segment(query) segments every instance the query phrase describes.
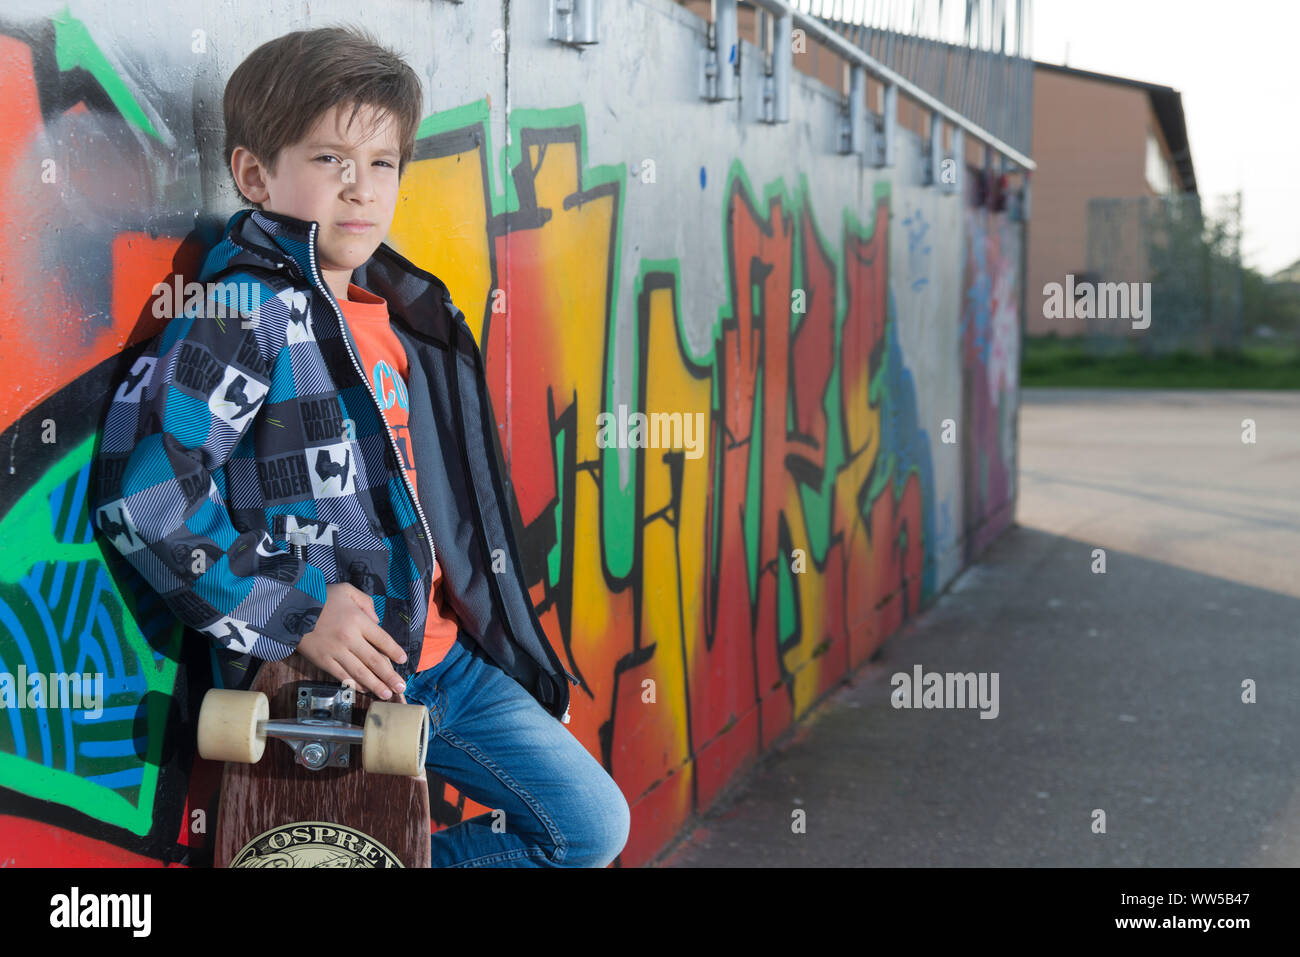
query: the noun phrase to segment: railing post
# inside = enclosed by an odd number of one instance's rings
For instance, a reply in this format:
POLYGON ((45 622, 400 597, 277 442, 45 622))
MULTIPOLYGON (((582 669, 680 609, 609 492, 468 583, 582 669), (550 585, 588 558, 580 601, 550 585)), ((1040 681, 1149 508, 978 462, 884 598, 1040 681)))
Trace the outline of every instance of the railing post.
POLYGON ((953 182, 944 185, 947 192, 961 194, 963 186, 963 181, 965 174, 965 157, 964 130, 957 126, 953 132, 953 157, 955 164, 953 182))
POLYGON ((738 64, 740 51, 738 34, 736 0, 714 0, 714 17, 710 27, 712 44, 705 50, 704 63, 705 99, 716 101, 732 100, 736 98, 738 64))
POLYGON ((551 39, 562 43, 578 45, 593 44, 598 42, 597 28, 599 0, 551 0, 550 11, 551 39))
POLYGON ((994 211, 997 187, 997 179, 994 168, 994 158, 996 154, 991 145, 984 143, 984 153, 983 172, 986 192, 985 197, 987 209, 990 213, 994 211))
POLYGON ((943 163, 946 158, 943 149, 943 122, 939 114, 932 112, 930 123, 930 133, 928 185, 942 186, 942 175, 943 163))
POLYGON ((789 121, 790 88, 792 75, 792 29, 793 17, 789 13, 774 17, 772 60, 773 110, 772 122, 785 123, 789 121))
POLYGON ((850 73, 850 90, 848 95, 847 126, 842 140, 845 152, 861 156, 866 153, 868 145, 868 111, 866 99, 866 69, 859 64, 853 64, 850 73))
POLYGON ((875 166, 882 168, 889 168, 895 166, 897 134, 897 116, 898 94, 897 86, 891 83, 884 86, 882 114, 876 128, 875 157, 875 166))

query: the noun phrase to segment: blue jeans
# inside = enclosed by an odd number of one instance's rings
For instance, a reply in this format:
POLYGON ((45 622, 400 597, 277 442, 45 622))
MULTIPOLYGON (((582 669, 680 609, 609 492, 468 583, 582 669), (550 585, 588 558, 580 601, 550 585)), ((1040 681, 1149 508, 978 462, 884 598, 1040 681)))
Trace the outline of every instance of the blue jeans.
POLYGON ((467 633, 462 630, 445 657, 436 665, 409 678, 405 692, 408 701, 426 706, 431 716, 426 766, 462 793, 494 811, 469 818, 432 835, 432 867, 605 867, 622 851, 630 831, 630 810, 619 786, 559 719, 548 713, 517 681, 502 671, 467 633))

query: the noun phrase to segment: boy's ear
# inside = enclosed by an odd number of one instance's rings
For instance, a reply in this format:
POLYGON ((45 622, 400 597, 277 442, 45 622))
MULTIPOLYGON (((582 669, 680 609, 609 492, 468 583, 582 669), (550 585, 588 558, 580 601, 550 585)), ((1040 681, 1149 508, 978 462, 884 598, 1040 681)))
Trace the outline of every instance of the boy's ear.
POLYGON ((246 147, 238 146, 232 151, 231 162, 231 173, 237 188, 247 201, 259 207, 269 198, 269 192, 266 186, 266 168, 246 147))

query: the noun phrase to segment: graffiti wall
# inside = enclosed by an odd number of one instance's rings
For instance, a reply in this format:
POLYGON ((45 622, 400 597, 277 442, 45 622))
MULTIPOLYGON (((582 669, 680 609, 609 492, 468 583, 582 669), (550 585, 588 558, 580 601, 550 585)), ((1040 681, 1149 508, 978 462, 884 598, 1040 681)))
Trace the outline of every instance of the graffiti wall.
POLYGON ((1022 233, 1016 224, 977 208, 965 216, 965 258, 961 328, 964 393, 964 491, 967 559, 972 561, 1009 522, 1014 500, 1016 431, 1020 330, 1019 312, 1022 233))
MULTIPOLYGON (((708 104, 696 88, 704 22, 668 0, 602 7, 601 43, 580 51, 548 40, 545 5, 511 5, 508 28, 498 4, 397 4, 365 24, 406 56, 425 80, 427 113, 388 242, 447 283, 483 350, 521 525, 518 530, 533 600, 551 641, 576 677, 570 729, 613 775, 632 805, 632 833, 619 865, 646 863, 733 779, 938 593, 1010 520, 1014 499, 1020 229, 967 198, 920 184, 922 143, 905 132, 897 168, 878 171, 836 151, 838 95, 797 73, 788 125, 761 124, 756 97, 708 104), (602 442, 601 422, 642 413, 681 428, 673 442, 602 442)), ((349 20, 346 3, 283 4, 277 24, 249 8, 247 23, 199 4, 145 4, 128 15, 152 26, 136 32, 114 4, 32 5, 0 15, 0 83, 7 107, 1 158, 2 362, 15 381, 0 401, 6 463, 0 504, 0 864, 210 865, 221 769, 194 755, 196 705, 212 682, 209 649, 190 644, 162 604, 96 534, 87 514, 88 472, 111 383, 161 323, 148 308, 154 283, 192 271, 236 205, 220 165, 221 84, 247 52, 279 33, 349 20), (73 707, 36 675, 101 675, 97 707, 73 707)), ((432 831, 489 811, 431 777, 432 831)), ((742 90, 758 90, 759 57, 742 56, 742 90)))

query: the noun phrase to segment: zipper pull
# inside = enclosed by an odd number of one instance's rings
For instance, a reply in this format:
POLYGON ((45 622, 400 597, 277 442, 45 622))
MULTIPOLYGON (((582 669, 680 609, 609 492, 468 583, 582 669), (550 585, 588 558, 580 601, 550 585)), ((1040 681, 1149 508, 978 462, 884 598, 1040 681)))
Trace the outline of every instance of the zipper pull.
POLYGON ((305 562, 305 551, 307 538, 306 533, 300 530, 295 530, 289 534, 289 539, 294 557, 305 562))
POLYGON ((580 680, 576 677, 571 674, 565 669, 562 668, 565 674, 572 684, 576 686, 580 685, 580 680))

